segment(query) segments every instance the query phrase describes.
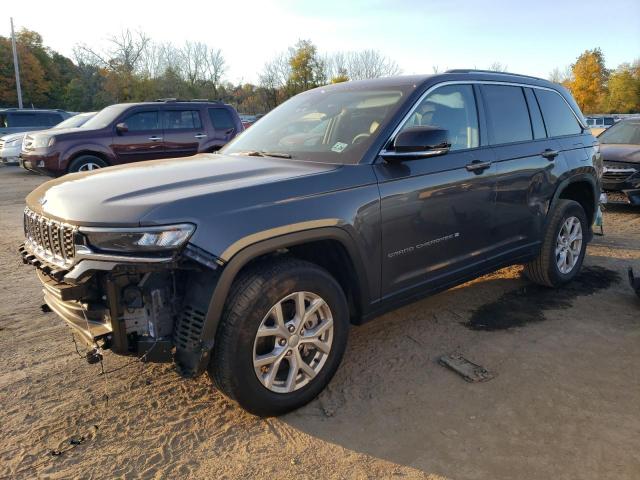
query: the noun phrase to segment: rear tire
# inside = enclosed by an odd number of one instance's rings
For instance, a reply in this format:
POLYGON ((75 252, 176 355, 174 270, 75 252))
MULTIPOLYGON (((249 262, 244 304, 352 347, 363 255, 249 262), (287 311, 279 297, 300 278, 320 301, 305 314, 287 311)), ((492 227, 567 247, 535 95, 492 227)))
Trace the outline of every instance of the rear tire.
POLYGON ((105 161, 98 157, 93 155, 82 155, 77 158, 73 160, 70 164, 68 168, 68 172, 71 173, 86 171, 90 171, 102 168, 109 166, 105 161))
POLYGON ((560 199, 550 218, 539 255, 536 259, 525 265, 524 273, 532 281, 538 284, 554 288, 558 287, 572 280, 579 272, 583 262, 586 251, 586 241, 589 227, 584 209, 580 204, 572 200, 560 199))
POLYGON ((312 263, 290 258, 269 259, 250 267, 239 275, 231 289, 216 336, 214 351, 209 368, 209 374, 214 384, 224 395, 238 403, 242 408, 258 416, 271 416, 280 415, 305 405, 322 391, 336 372, 346 347, 349 325, 349 312, 344 292, 336 280, 324 269, 312 263))

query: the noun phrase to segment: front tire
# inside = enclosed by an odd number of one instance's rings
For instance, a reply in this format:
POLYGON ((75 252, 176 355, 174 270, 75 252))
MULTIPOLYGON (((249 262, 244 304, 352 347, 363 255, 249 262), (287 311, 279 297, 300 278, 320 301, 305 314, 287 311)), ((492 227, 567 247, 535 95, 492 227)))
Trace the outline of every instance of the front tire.
POLYGON ((538 284, 554 288, 558 287, 572 280, 579 272, 583 262, 586 251, 586 240, 589 227, 584 209, 578 202, 566 199, 560 199, 549 221, 540 252, 537 258, 525 265, 524 273, 529 279, 538 284))
POLYGON ((233 285, 218 329, 209 373, 216 387, 250 413, 261 416, 280 415, 305 405, 319 394, 332 378, 339 365, 346 347, 349 325, 348 307, 344 293, 337 281, 324 269, 309 262, 288 258, 263 261, 243 272, 233 285))
POLYGON ((69 173, 92 171, 109 166, 105 161, 98 157, 93 155, 81 155, 70 163, 68 170, 69 173))

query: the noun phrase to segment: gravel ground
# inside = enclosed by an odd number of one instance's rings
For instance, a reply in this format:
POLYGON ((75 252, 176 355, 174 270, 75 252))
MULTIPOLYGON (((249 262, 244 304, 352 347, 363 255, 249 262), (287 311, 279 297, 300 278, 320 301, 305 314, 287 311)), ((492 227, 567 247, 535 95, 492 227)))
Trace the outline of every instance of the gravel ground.
POLYGON ((519 266, 508 268, 403 308, 353 330, 343 364, 327 390, 306 407, 280 418, 263 420, 248 415, 212 389, 206 376, 191 381, 180 379, 171 366, 142 364, 106 353, 104 365, 108 373, 100 376, 100 365, 89 365, 76 354, 69 329, 54 315, 41 312, 41 291, 32 268, 23 266, 15 251, 22 238, 21 215, 25 195, 44 179, 15 168, 0 168, 0 256, 5 273, 0 279, 0 451, 0 478, 297 478, 557 479, 639 479, 640 473, 640 302, 626 283, 626 266, 633 265, 640 273, 640 211, 625 207, 609 207, 605 214, 605 234, 590 245, 583 274, 570 286, 557 292, 538 288, 521 278, 519 266), (441 355, 458 351, 496 376, 484 383, 468 383, 436 362, 441 355))

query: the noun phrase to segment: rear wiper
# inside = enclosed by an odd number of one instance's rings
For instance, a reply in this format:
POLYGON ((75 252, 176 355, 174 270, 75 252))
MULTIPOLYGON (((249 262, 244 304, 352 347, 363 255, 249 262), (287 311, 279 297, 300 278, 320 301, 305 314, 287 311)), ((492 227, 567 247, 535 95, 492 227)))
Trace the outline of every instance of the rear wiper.
POLYGON ((246 152, 243 152, 243 154, 248 156, 267 157, 282 158, 291 159, 292 157, 290 154, 286 153, 277 152, 255 151, 250 151, 246 152))

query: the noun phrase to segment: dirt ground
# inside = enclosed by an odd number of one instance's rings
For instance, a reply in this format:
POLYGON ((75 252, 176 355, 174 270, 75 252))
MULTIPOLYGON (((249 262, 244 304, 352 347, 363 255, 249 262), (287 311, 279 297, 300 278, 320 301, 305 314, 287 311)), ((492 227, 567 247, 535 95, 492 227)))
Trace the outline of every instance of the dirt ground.
POLYGON ((281 418, 263 420, 248 415, 212 389, 206 376, 190 381, 179 378, 171 365, 148 365, 107 354, 104 363, 107 375, 100 375, 100 365, 89 365, 76 354, 69 329, 54 314, 41 312, 42 295, 33 269, 22 265, 16 251, 22 236, 21 217, 24 196, 44 179, 12 167, 0 168, 0 255, 3 272, 0 283, 0 478, 306 478, 551 479, 640 479, 640 302, 626 282, 626 267, 632 264, 640 274, 640 210, 610 207, 605 214, 605 235, 591 243, 582 276, 561 292, 537 288, 520 277, 520 268, 512 267, 403 308, 353 330, 342 366, 326 391, 308 406, 281 418), (468 383, 436 362, 441 355, 457 351, 496 375, 485 383, 468 383))

